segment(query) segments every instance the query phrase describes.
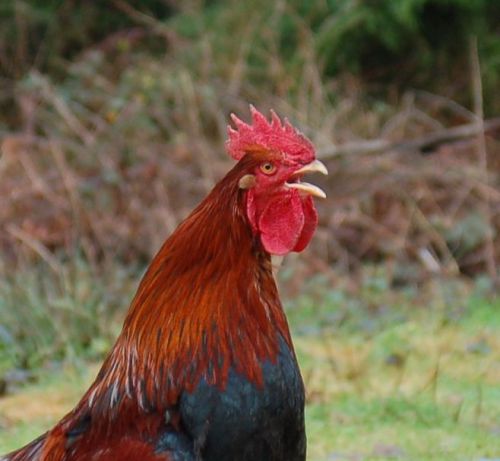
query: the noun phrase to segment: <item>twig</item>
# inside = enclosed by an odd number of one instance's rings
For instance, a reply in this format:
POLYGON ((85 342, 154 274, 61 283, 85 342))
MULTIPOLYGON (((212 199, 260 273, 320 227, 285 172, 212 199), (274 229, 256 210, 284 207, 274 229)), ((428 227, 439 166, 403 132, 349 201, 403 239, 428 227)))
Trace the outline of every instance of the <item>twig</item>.
POLYGON ((483 392, 482 381, 478 381, 476 385, 477 397, 476 406, 475 404, 474 414, 475 424, 478 425, 480 421, 482 415, 483 405, 483 392))
MULTIPOLYGON (((477 37, 473 36, 470 41, 470 54, 472 78, 474 105, 474 112, 476 116, 477 136, 477 151, 483 184, 488 184, 488 163, 486 142, 484 133, 485 129, 483 102, 483 94, 480 65, 477 42, 477 37)), ((498 280, 495 258, 495 250, 493 237, 494 231, 494 227, 492 221, 490 198, 487 192, 482 203, 482 207, 488 226, 488 230, 485 242, 485 257, 486 267, 489 274, 495 284, 498 280)))
POLYGON ((476 122, 442 130, 431 134, 413 139, 393 142, 385 139, 376 139, 372 140, 351 142, 336 146, 331 146, 318 150, 318 158, 327 159, 339 156, 354 154, 360 155, 376 153, 382 151, 392 150, 407 151, 426 151, 434 149, 440 145, 479 135, 484 136, 485 132, 492 131, 500 129, 500 117, 487 120, 480 125, 476 122))
POLYGON ((71 228, 76 228, 79 232, 80 228, 80 202, 77 190, 78 186, 78 180, 68 166, 65 159, 61 146, 56 141, 49 140, 51 148, 50 151, 54 160, 54 162, 61 176, 64 188, 68 195, 73 214, 74 226, 71 228))
POLYGON ((133 20, 137 23, 146 26, 159 35, 163 36, 167 41, 167 42, 171 42, 175 37, 173 31, 160 21, 155 18, 137 10, 125 1, 121 0, 112 0, 112 2, 116 8, 120 10, 127 15, 133 20))
POLYGON ((2 146, 4 150, 11 153, 12 157, 18 159, 32 185, 34 190, 42 195, 47 201, 55 206, 59 206, 65 208, 65 202, 49 184, 43 174, 39 173, 33 160, 33 156, 28 154, 28 149, 31 149, 21 142, 17 143, 15 142, 14 138, 10 138, 10 142, 4 142, 2 146))
POLYGON ((55 273, 59 275, 63 273, 63 269, 57 260, 46 247, 38 240, 28 233, 24 231, 15 225, 10 224, 6 226, 7 232, 20 241, 40 256, 51 268, 55 273))
POLYGON ((448 246, 444 238, 433 226, 424 212, 420 208, 416 202, 412 201, 409 203, 413 204, 414 217, 415 223, 427 232, 432 242, 434 243, 441 253, 446 264, 442 269, 436 257, 427 250, 428 254, 424 256, 425 253, 419 251, 418 255, 424 265, 428 270, 432 268, 426 265, 422 259, 422 257, 430 256, 434 257, 434 261, 437 265, 437 272, 446 271, 446 274, 457 275, 461 272, 458 264, 448 246))
POLYGON ((447 97, 440 95, 435 94, 428 91, 419 89, 420 90, 413 90, 412 92, 418 100, 423 100, 423 102, 428 102, 440 106, 444 106, 448 110, 449 110, 460 117, 464 118, 466 120, 473 121, 475 118, 475 114, 470 110, 453 100, 447 97))
POLYGON ((41 92, 45 100, 52 103, 55 109, 68 126, 83 142, 87 146, 92 144, 96 137, 89 131, 85 127, 79 120, 78 118, 72 111, 64 99, 54 88, 46 77, 37 72, 33 72, 33 76, 37 78, 41 88, 41 92))

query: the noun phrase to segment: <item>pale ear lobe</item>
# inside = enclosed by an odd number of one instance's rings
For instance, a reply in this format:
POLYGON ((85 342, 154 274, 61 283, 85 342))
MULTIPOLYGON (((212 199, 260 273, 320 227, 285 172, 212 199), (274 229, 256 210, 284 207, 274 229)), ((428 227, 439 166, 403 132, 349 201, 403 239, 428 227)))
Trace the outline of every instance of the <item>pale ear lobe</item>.
POLYGON ((245 175, 240 179, 238 184, 240 189, 249 189, 256 185, 256 180, 255 175, 250 174, 246 174, 248 175, 245 175))

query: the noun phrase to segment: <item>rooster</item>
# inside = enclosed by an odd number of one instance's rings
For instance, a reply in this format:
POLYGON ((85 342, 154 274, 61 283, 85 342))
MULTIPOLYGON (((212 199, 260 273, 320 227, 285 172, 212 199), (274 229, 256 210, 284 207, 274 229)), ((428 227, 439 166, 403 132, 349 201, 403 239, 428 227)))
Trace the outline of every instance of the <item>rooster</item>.
POLYGON ((283 121, 271 110, 271 121, 251 106, 252 121, 249 125, 232 114, 234 127, 228 126, 227 152, 238 162, 165 242, 145 273, 124 322, 122 331, 94 381, 75 408, 52 429, 26 446, 3 457, 2 461, 285 461, 305 461, 306 451, 304 420, 304 388, 286 320, 273 276, 271 256, 303 251, 310 241, 319 220, 311 196, 326 197, 317 186, 300 181, 303 175, 312 172, 327 173, 326 167, 315 157, 314 146, 287 121, 283 121))

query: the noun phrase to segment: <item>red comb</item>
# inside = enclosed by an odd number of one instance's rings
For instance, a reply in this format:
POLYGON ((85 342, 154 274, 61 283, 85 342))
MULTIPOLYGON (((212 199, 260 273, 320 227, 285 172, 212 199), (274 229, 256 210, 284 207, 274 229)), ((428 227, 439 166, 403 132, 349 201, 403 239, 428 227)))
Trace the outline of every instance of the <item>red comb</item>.
POLYGON ((252 125, 245 123, 235 115, 231 113, 231 118, 236 128, 228 127, 228 139, 226 142, 226 148, 229 153, 234 159, 239 160, 243 157, 248 149, 257 146, 261 146, 265 149, 272 151, 283 153, 286 158, 306 163, 315 160, 315 155, 314 148, 312 144, 309 140, 290 124, 286 117, 283 123, 275 112, 271 110, 271 122, 251 104, 250 109, 252 120, 252 125))

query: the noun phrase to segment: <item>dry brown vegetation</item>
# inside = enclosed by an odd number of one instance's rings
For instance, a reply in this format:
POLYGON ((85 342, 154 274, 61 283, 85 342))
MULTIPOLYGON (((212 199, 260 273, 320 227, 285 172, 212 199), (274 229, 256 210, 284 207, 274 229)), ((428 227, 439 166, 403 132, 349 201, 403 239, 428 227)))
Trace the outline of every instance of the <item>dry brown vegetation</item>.
MULTIPOLYGON (((87 82, 84 92, 71 81, 62 89, 52 84, 47 77, 34 72, 17 100, 22 118, 18 131, 4 134, 2 145, 0 193, 3 198, 0 216, 2 254, 9 265, 20 259, 40 258, 57 270, 60 255, 81 252, 93 265, 104 259, 127 261, 148 260, 163 240, 231 165, 223 148, 228 113, 234 111, 244 118, 249 110, 242 94, 233 97, 213 81, 200 81, 182 69, 168 71, 168 64, 142 60, 124 71, 119 79, 93 74, 106 63, 107 54, 94 51, 72 66, 77 83, 87 82)), ((452 275, 486 272, 494 278, 500 251, 500 141, 500 118, 486 121, 483 135, 482 118, 453 101, 424 92, 407 92, 395 106, 385 107, 379 113, 363 105, 363 101, 352 96, 333 106, 322 98, 316 82, 303 82, 304 97, 298 97, 295 107, 279 98, 251 98, 262 110, 270 106, 287 115, 313 139, 332 174, 323 182, 330 196, 321 206, 321 228, 312 253, 326 265, 349 271, 357 268, 364 262, 389 262, 396 283, 410 282, 440 271, 452 275)), ((304 68, 314 75, 312 63, 304 68)))

